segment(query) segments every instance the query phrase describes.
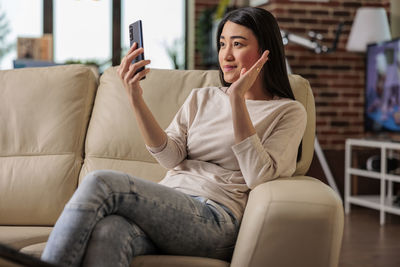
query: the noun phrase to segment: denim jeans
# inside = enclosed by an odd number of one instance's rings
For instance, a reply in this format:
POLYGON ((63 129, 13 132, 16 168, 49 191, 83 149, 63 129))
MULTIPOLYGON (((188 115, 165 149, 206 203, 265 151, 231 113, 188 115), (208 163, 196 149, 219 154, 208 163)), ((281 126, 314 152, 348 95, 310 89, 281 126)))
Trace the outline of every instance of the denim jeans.
POLYGON ((199 256, 229 260, 232 254, 239 227, 239 222, 227 208, 209 199, 188 195, 171 188, 149 181, 133 177, 124 173, 113 171, 94 171, 87 175, 65 207, 52 232, 42 256, 42 260, 64 266, 129 266, 130 262, 134 256, 149 254, 171 254, 176 255, 199 256))

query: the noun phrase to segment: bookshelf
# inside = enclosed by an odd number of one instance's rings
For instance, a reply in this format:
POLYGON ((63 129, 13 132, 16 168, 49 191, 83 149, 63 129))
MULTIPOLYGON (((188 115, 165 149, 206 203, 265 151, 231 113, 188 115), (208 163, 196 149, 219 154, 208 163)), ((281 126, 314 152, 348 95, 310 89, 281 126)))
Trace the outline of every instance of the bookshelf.
POLYGON ((393 194, 393 183, 400 183, 400 174, 386 173, 387 166, 386 165, 388 156, 394 151, 400 152, 400 143, 396 142, 361 139, 347 139, 345 147, 345 213, 349 214, 351 210, 351 204, 365 207, 377 210, 380 212, 380 224, 385 225, 385 213, 400 215, 400 207, 393 204, 394 197, 393 194), (351 163, 354 147, 369 148, 378 148, 380 151, 380 172, 371 171, 357 167, 353 167, 351 163), (371 179, 378 179, 380 182, 380 194, 376 195, 351 195, 351 181, 354 176, 359 176, 371 179))

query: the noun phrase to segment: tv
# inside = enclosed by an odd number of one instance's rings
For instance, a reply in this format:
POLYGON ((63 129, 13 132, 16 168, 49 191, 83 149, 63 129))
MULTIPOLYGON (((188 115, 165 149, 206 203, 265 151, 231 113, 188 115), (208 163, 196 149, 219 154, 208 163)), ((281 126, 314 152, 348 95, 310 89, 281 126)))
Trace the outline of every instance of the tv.
POLYGON ((400 38, 387 41, 367 45, 366 64, 365 101, 365 131, 377 135, 391 133, 400 132, 400 38))

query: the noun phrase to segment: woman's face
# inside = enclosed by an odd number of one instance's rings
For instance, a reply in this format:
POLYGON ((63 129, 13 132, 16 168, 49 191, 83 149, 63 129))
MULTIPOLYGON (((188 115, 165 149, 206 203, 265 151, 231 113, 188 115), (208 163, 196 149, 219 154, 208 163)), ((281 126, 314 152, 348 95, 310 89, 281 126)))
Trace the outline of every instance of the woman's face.
POLYGON ((219 63, 224 75, 224 80, 228 83, 234 83, 240 76, 240 72, 242 68, 250 69, 251 67, 261 56, 257 38, 249 28, 229 21, 227 21, 224 26, 220 38, 219 63))

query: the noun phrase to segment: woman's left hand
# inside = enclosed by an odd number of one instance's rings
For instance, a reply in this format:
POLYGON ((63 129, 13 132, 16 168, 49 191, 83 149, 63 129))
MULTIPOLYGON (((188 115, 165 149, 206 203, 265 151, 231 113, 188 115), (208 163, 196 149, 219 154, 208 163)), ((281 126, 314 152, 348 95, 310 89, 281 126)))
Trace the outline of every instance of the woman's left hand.
POLYGON ((266 62, 268 60, 269 50, 265 50, 261 56, 253 66, 248 70, 246 68, 242 68, 241 70, 239 79, 232 83, 230 87, 228 88, 227 92, 229 95, 241 97, 245 98, 244 97, 245 93, 249 90, 256 80, 263 66, 266 62))

